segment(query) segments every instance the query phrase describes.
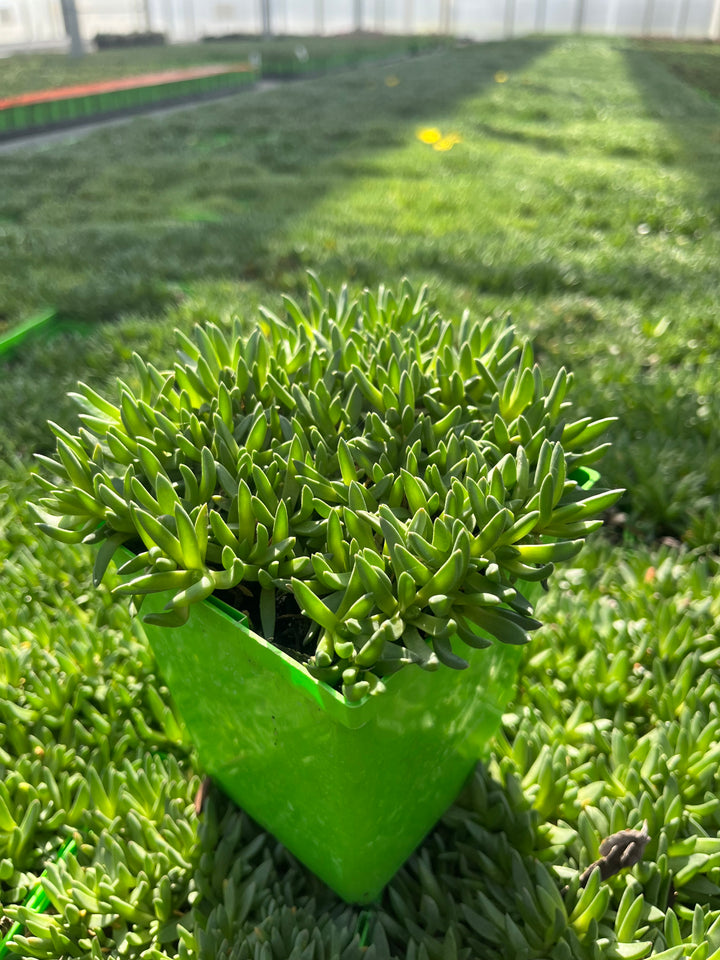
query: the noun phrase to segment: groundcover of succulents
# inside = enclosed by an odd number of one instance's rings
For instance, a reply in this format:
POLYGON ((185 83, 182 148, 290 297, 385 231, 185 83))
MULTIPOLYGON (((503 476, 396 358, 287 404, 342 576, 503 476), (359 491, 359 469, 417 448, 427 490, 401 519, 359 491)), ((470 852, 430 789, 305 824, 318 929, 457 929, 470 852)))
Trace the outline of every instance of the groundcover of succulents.
MULTIPOLYGON (((297 38, 196 43, 91 54, 77 62, 50 52, 0 60, 0 84, 9 96, 136 73, 250 61, 309 78, 54 141, 52 147, 7 141, 0 152, 0 335, 14 339, 0 359, 0 957, 279 960, 471 960, 475 958, 712 960, 720 955, 718 444, 718 53, 716 43, 547 35, 480 44, 433 38, 411 48, 404 39, 357 36, 297 38), (257 708, 251 670, 235 670, 195 632, 209 608, 228 627, 222 636, 289 680, 257 708), (214 770, 212 748, 254 771, 244 809, 227 764, 214 770), (321 717, 301 748, 289 720, 294 715, 321 717), (281 792, 271 761, 289 741, 281 792), (216 707, 216 718, 198 732, 197 716, 216 707), (206 679, 193 687, 193 656, 206 679)), ((690 35, 705 15, 693 1, 679 11, 672 30, 690 35)))

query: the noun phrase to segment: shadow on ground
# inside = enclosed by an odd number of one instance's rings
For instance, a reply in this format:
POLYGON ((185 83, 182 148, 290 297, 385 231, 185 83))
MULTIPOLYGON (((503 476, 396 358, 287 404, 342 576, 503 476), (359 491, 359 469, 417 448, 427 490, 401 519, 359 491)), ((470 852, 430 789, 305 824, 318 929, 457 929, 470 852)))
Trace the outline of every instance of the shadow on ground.
MULTIPOLYGON (((694 548, 709 542, 718 532, 720 465, 717 455, 717 425, 720 412, 715 391, 709 388, 720 351, 720 326, 717 315, 698 302, 695 315, 685 318, 682 330, 687 340, 679 340, 671 316, 660 322, 665 332, 648 336, 649 347, 646 364, 632 374, 618 361, 619 382, 606 387, 607 414, 623 411, 606 466, 614 481, 630 490, 622 506, 641 520, 634 533, 643 536, 683 538, 694 548), (682 423, 685 429, 667 433, 665 423, 682 423)), ((682 168, 698 185, 698 204, 684 225, 664 221, 660 206, 649 214, 649 225, 654 233, 669 236, 680 229, 686 242, 700 244, 720 222, 720 181, 716 175, 720 158, 720 103, 716 111, 700 89, 711 68, 720 69, 720 56, 680 48, 666 49, 650 44, 624 47, 624 55, 632 78, 644 100, 649 116, 663 125, 666 131, 669 169, 682 168)), ((679 265, 676 277, 664 282, 662 290, 669 295, 683 281, 679 265)))
MULTIPOLYGON (((697 213, 710 224, 716 225, 720 219, 720 182, 717 173, 720 156, 720 100, 715 111, 702 89, 706 86, 705 75, 712 67, 720 78, 720 56, 692 51, 675 51, 671 54, 664 54, 662 50, 655 51, 652 46, 627 46, 623 52, 633 80, 643 97, 650 115, 663 124, 674 148, 673 165, 682 167, 702 184, 704 189, 704 209, 697 213)), ((720 79, 717 79, 717 93, 720 93, 720 79)))
POLYGON ((305 265, 303 251, 279 251, 271 241, 290 219, 296 220, 335 186, 351 185, 354 178, 371 176, 374 156, 405 144, 410 132, 487 86, 500 66, 516 71, 547 50, 551 41, 530 39, 502 45, 462 49, 349 72, 256 94, 246 93, 224 102, 157 120, 147 119, 44 152, 7 155, 0 159, 4 187, 0 205, 0 222, 5 240, 5 272, 10 281, 0 312, 16 319, 20 305, 50 303, 72 319, 104 320, 132 310, 158 311, 176 298, 184 285, 199 279, 263 280, 270 287, 305 265))
MULTIPOLYGON (((66 426, 75 423, 76 412, 64 396, 81 379, 103 388, 111 376, 127 376, 132 348, 140 350, 161 365, 172 359, 172 343, 156 318, 171 307, 189 324, 196 318, 182 314, 187 288, 205 282, 215 298, 236 304, 238 310, 252 309, 257 288, 299 292, 306 269, 321 266, 329 284, 339 275, 359 286, 376 284, 383 263, 355 264, 332 252, 333 236, 328 236, 326 250, 286 242, 285 230, 300 223, 327 194, 387 176, 382 158, 462 101, 491 85, 499 68, 518 71, 553 45, 549 39, 527 40, 460 49, 341 73, 256 94, 247 92, 228 100, 162 118, 145 118, 46 150, 0 156, 0 268, 5 282, 0 302, 0 321, 16 322, 44 303, 53 305, 62 319, 93 330, 85 343, 79 334, 33 345, 3 368, 0 402, 9 412, 0 428, 0 455, 23 457, 52 445, 44 421, 49 416, 66 426), (130 315, 120 336, 97 322, 130 315)), ((213 303, 203 301, 203 319, 213 319, 213 303)))
POLYGON ((537 856, 548 847, 538 828, 538 818, 523 797, 519 782, 500 784, 481 763, 458 800, 387 887, 379 902, 368 907, 348 906, 292 857, 283 847, 215 789, 211 791, 200 826, 200 858, 194 881, 199 897, 186 921, 193 926, 203 960, 224 956, 234 960, 263 956, 263 960, 285 960, 289 957, 341 957, 345 960, 387 960, 398 957, 479 957, 504 960, 509 956, 537 957, 552 955, 552 948, 567 938, 576 943, 568 924, 563 898, 549 869, 537 856))

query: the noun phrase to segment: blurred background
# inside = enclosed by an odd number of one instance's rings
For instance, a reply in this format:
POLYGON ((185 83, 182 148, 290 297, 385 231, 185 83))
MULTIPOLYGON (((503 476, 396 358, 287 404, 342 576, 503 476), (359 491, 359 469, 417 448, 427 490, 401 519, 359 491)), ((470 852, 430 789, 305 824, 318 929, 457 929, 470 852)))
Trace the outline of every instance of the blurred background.
MULTIPOLYGON (((81 38, 89 44, 95 35, 153 31, 163 33, 169 42, 190 41, 212 36, 269 32, 278 35, 323 35, 358 30, 394 33, 451 33, 479 40, 491 40, 536 33, 581 33, 699 39, 720 37, 720 0, 208 0, 75 0, 81 38)), ((20 49, 41 49, 62 48, 66 42, 63 9, 70 6, 69 0, 0 0, 0 53, 20 49)))

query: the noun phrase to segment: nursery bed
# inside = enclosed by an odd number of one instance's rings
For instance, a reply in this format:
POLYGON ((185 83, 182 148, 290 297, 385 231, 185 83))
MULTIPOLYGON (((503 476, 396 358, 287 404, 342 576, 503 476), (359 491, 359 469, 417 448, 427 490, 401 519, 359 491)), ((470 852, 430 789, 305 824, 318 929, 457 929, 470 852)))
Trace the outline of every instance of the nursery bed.
POLYGON ((0 99, 0 138, 26 135, 30 132, 83 123, 94 119, 136 111, 189 99, 193 99, 233 92, 256 81, 256 73, 248 63, 222 66, 208 66, 152 73, 100 82, 81 84, 33 92, 0 99))
POLYGON ((264 59, 262 51, 266 44, 251 52, 248 45, 221 45, 230 52, 250 54, 249 62, 230 64, 213 63, 72 84, 19 93, 0 99, 0 140, 25 136, 40 131, 91 123, 106 117, 127 115, 159 107, 219 97, 249 86, 262 77, 268 80, 288 80, 316 76, 369 62, 389 60, 434 49, 438 45, 433 38, 384 38, 374 44, 353 46, 340 41, 317 47, 309 40, 310 52, 302 41, 289 48, 287 43, 269 45, 264 59))
MULTIPOLYGON (((666 68, 661 57, 626 41, 576 37, 489 45, 288 87, 260 98, 240 97, 169 119, 160 136, 150 119, 45 152, 3 155, 0 218, 4 319, 8 327, 46 303, 89 322, 86 334, 28 341, 0 371, 0 937, 22 920, 10 957, 157 960, 505 960, 509 957, 560 960, 717 960, 720 949, 720 647, 718 323, 719 248, 717 105, 666 68), (252 317, 259 301, 282 311, 279 289, 303 290, 308 265, 331 283, 398 285, 404 273, 430 284, 432 300, 447 313, 512 314, 539 341, 543 365, 566 361, 577 374, 587 415, 619 416, 601 472, 609 485, 628 487, 610 543, 599 537, 557 575, 557 589, 543 600, 544 627, 525 651, 520 685, 493 752, 428 839, 369 910, 345 906, 253 821, 211 788, 202 817, 194 813, 202 772, 137 623, 90 580, 91 551, 70 554, 36 534, 26 501, 38 495, 28 479, 32 453, 49 449, 48 417, 68 427, 74 414, 63 397, 82 378, 102 391, 118 375, 133 384, 132 350, 172 365, 171 330, 205 318, 252 317), (602 838, 647 819, 651 838, 641 863, 581 892, 578 876, 599 857, 602 838), (54 899, 47 913, 32 918, 22 905, 46 868, 54 899), (438 132, 462 137, 445 153, 431 143, 438 132), (77 854, 53 864, 68 837, 78 841, 77 854)), ((702 48, 682 44, 673 55, 689 68, 702 48)))

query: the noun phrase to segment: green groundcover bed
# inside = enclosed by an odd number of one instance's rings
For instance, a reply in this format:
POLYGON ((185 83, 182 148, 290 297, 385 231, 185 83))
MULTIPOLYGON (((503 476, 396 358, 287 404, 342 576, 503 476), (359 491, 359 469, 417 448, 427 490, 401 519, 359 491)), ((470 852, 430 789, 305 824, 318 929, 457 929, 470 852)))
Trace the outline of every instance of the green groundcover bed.
POLYGON ((2 320, 13 324, 49 305, 81 328, 34 341, 0 368, 0 905, 0 937, 19 922, 8 953, 16 957, 249 958, 260 960, 547 958, 720 958, 720 648, 718 318, 720 107, 707 79, 715 48, 680 45, 666 52, 617 40, 541 38, 457 49, 253 95, 44 147, 0 154, 2 320), (75 426, 65 395, 80 378, 105 390, 116 375, 133 382, 132 349, 164 366, 172 362, 171 330, 206 318, 224 324, 234 311, 251 320, 260 301, 280 310, 280 292, 302 293, 309 266, 330 284, 429 283, 432 300, 449 316, 512 313, 548 372, 565 362, 576 374, 575 400, 588 417, 616 416, 612 451, 600 465, 604 483, 628 493, 578 558, 559 569, 539 612, 545 625, 525 650, 518 688, 492 752, 444 818, 371 908, 345 905, 220 793, 212 790, 200 819, 192 804, 203 776, 139 628, 104 586, 92 588, 90 550, 61 548, 36 534, 28 507, 32 454, 52 447, 45 419, 75 426), (605 836, 646 822, 650 838, 640 863, 601 882, 598 870, 582 888, 579 875, 598 858, 605 836), (50 907, 40 914, 22 906, 43 870, 50 907), (56 863, 57 850, 71 837, 77 848, 56 863))
POLYGON ((19 54, 0 61, 0 89, 3 97, 68 85, 115 79, 150 72, 213 64, 244 62, 258 54, 266 68, 279 70, 300 64, 320 68, 324 65, 351 63, 364 60, 401 55, 448 43, 444 39, 427 36, 412 37, 365 34, 352 34, 338 37, 278 38, 270 40, 254 37, 238 40, 219 39, 213 42, 129 48, 106 50, 77 59, 57 55, 37 54, 19 54))

